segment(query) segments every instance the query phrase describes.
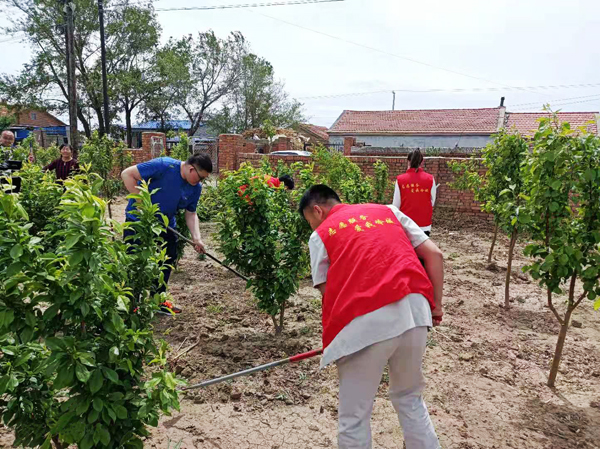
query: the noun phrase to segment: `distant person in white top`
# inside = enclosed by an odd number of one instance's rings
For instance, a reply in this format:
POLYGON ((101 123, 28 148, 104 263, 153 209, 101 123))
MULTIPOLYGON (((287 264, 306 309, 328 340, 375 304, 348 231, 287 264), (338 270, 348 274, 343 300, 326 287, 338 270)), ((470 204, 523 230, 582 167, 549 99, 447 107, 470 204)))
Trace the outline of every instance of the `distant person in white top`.
POLYGON ((398 175, 392 204, 409 217, 429 236, 431 231, 433 209, 436 199, 437 188, 434 177, 426 172, 420 167, 423 161, 423 157, 420 151, 417 149, 408 154, 408 168, 405 174, 398 175))
POLYGON ((443 287, 443 255, 415 223, 395 207, 371 204, 345 205, 330 187, 316 184, 305 193, 298 209, 314 231, 309 240, 313 283, 322 293, 323 349, 322 367, 336 361, 340 380, 339 428, 338 441, 340 449, 372 448, 370 421, 374 400, 385 366, 389 365, 390 399, 399 417, 407 449, 439 449, 439 443, 422 396, 425 384, 421 369, 422 361, 426 346, 428 327, 441 324, 443 313, 442 301, 443 287))

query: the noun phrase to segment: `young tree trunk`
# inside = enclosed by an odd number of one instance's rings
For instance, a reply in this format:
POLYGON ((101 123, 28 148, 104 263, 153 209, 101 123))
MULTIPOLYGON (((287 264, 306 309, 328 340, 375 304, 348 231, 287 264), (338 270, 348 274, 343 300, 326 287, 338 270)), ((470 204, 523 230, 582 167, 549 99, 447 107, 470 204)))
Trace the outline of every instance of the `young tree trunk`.
POLYGON ((91 128, 88 120, 85 116, 83 110, 79 107, 77 113, 79 121, 82 123, 86 137, 89 138, 91 137, 91 128))
POLYGON ((109 217, 112 221, 113 215, 112 217, 112 213, 111 204, 109 200, 107 203, 109 217))
POLYGON ((517 239, 518 233, 516 226, 514 226, 509 247, 509 249, 506 278, 505 285, 505 309, 510 309, 510 280, 512 272, 512 263, 514 251, 515 244, 517 239))
POLYGON ((131 120, 132 110, 127 109, 125 110, 126 126, 126 138, 127 146, 128 148, 132 148, 132 124, 131 120))
POLYGON ((105 130, 104 123, 104 117, 103 112, 101 107, 93 107, 94 110, 97 116, 98 123, 98 127, 99 135, 102 136, 106 134, 108 132, 105 130))
POLYGON ((284 322, 285 304, 286 306, 285 302, 284 302, 281 307, 279 319, 279 324, 280 332, 283 330, 284 326, 284 322))
MULTIPOLYGON (((561 359, 568 328, 569 326, 572 313, 579 303, 579 300, 576 304, 574 301, 574 293, 577 276, 576 273, 571 276, 567 310, 563 319, 558 321, 562 324, 561 325, 554 356, 552 363, 547 385, 550 387, 554 387, 561 359)), ((559 318, 557 314, 556 312, 557 318, 559 318)))
POLYGON ((498 231, 499 227, 498 223, 495 224, 494 234, 491 245, 490 250, 488 256, 487 263, 491 265, 493 252, 497 238, 498 231))
POLYGON ((56 449, 62 449, 66 447, 60 442, 60 441, 57 435, 52 438, 52 440, 54 444, 56 449))
POLYGON ((274 326, 275 331, 275 335, 280 335, 282 331, 282 330, 278 323, 277 318, 276 316, 272 315, 271 316, 274 326))
POLYGON ((554 387, 558 371, 566 337, 568 328, 569 326, 568 321, 570 318, 571 311, 568 310, 565 316, 565 320, 563 325, 561 325, 554 356, 549 376, 547 385, 550 387, 554 387))
POLYGON ((275 330, 275 335, 279 335, 283 332, 284 324, 285 302, 281 308, 279 314, 279 321, 278 321, 276 316, 275 315, 271 315, 273 322, 275 330))

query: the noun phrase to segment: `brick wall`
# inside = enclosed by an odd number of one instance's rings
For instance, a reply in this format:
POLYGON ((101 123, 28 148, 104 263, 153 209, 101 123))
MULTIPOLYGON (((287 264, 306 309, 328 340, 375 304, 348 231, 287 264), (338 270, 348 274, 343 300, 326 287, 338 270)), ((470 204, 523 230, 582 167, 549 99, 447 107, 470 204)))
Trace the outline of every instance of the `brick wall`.
POLYGON ((344 155, 349 156, 351 155, 352 147, 357 144, 356 143, 356 138, 354 137, 345 137, 344 140, 344 155))
MULTIPOLYGON (((492 221, 492 216, 481 211, 479 204, 474 198, 471 192, 456 191, 447 185, 454 180, 454 176, 447 163, 453 160, 461 161, 468 159, 457 157, 426 157, 422 167, 435 178, 436 184, 440 184, 437 191, 436 208, 439 211, 457 212, 464 216, 480 217, 492 221)), ((349 159, 359 165, 365 175, 374 176, 374 164, 377 160, 381 160, 388 165, 391 181, 395 180, 396 176, 406 171, 407 166, 406 157, 380 157, 358 156, 349 156, 349 159)), ((255 167, 259 166, 262 157, 269 157, 274 166, 279 159, 289 165, 295 161, 310 162, 310 157, 296 156, 280 156, 240 153, 237 157, 237 167, 247 161, 255 167)), ((319 171, 318 165, 314 170, 319 171)))
POLYGON ((278 151, 288 151, 293 149, 292 146, 291 139, 287 137, 280 137, 273 143, 271 152, 278 151))
POLYGON ((162 141, 162 148, 166 148, 166 136, 164 133, 144 132, 142 135, 142 148, 134 149, 129 149, 125 150, 133 157, 133 166, 160 156, 155 154, 158 150, 162 141))
POLYGON ((241 135, 235 134, 222 134, 219 136, 218 161, 218 165, 219 173, 221 173, 225 170, 236 170, 239 166, 238 159, 238 155, 244 152, 245 145, 244 147, 245 140, 241 135))

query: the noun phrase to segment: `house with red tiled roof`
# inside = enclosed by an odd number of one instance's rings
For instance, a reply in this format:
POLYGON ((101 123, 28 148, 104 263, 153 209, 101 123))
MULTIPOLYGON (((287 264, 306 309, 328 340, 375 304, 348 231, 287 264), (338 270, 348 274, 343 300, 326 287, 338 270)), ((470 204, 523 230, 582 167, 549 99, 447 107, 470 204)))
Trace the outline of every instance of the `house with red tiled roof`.
MULTIPOLYGON (((524 136, 530 137, 534 135, 538 128, 540 118, 551 117, 551 114, 543 112, 528 112, 524 113, 507 113, 506 128, 510 130, 514 129, 524 136)), ((560 122, 568 122, 573 130, 583 127, 590 133, 598 134, 598 112, 558 112, 557 117, 560 122)))
MULTIPOLYGON (((378 111, 344 111, 328 131, 330 137, 329 142, 333 144, 342 144, 345 137, 354 137, 359 144, 372 147, 389 148, 482 148, 492 141, 495 134, 502 128, 514 128, 526 136, 531 136, 537 128, 539 118, 550 115, 546 113, 515 113, 507 112, 502 100, 499 107, 493 108, 378 111)), ((588 128, 590 132, 598 133, 597 112, 576 113, 558 112, 559 120, 569 122, 573 128, 593 122, 588 128)))
POLYGON ((319 126, 311 124, 298 124, 298 133, 308 139, 308 144, 325 144, 329 142, 329 136, 327 127, 319 126))

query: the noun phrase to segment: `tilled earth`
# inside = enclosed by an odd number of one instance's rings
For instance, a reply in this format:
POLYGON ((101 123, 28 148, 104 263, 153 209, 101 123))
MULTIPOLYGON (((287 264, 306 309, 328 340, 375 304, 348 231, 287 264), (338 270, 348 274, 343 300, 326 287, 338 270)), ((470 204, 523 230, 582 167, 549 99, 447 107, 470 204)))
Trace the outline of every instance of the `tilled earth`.
MULTIPOLYGON (((555 391, 545 385, 559 327, 546 305, 544 292, 519 269, 528 261, 520 254, 525 241, 516 248, 511 287, 512 309, 503 309, 508 240, 500 237, 491 267, 485 262, 492 233, 488 227, 461 221, 460 217, 448 216, 436 219, 433 238, 446 257, 445 310, 444 324, 430 333, 424 368, 428 384, 424 395, 444 449, 515 448, 548 449, 600 448, 600 314, 594 311, 589 301, 576 310, 568 336, 555 391)), ((337 374, 334 366, 320 371, 318 357, 306 361, 183 394, 181 412, 162 419, 145 446, 157 448, 268 449, 337 447, 337 374)), ((303 281, 299 293, 290 300, 283 335, 275 336, 270 318, 258 312, 251 294, 245 290, 245 282, 211 261, 201 261, 189 247, 170 283, 170 293, 184 312, 176 317, 161 316, 156 323, 155 337, 167 339, 172 348, 171 359, 193 345, 197 345, 173 363, 180 376, 192 384, 321 347, 320 298, 308 279, 303 281)), ((402 435, 395 412, 387 399, 387 376, 384 372, 374 409, 372 421, 374 448, 402 448, 402 435)), ((215 242, 209 237, 217 225, 202 225, 203 235, 212 253, 218 256, 215 242)), ((117 204, 115 217, 122 215, 123 201, 117 204)), ((556 298, 556 303, 562 304, 564 298, 556 298)))
MULTIPOLYGON (((437 219, 433 240, 442 248, 446 259, 445 305, 447 311, 443 325, 431 332, 424 368, 428 383, 425 396, 443 448, 530 448, 535 449, 600 448, 600 317, 587 302, 574 313, 575 326, 570 329, 555 392, 545 385, 559 326, 545 304, 544 292, 520 270, 527 263, 520 253, 525 242, 518 244, 511 289, 512 308, 507 311, 502 308, 508 241, 502 236, 495 252, 495 263, 488 267, 486 259, 492 232, 489 228, 447 217, 446 221, 437 219)), ((317 358, 188 393, 183 399, 181 412, 163 420, 147 445, 159 448, 181 442, 181 448, 268 449, 336 447, 337 405, 337 374, 334 366, 320 371, 317 358)), ((257 311, 251 294, 245 290, 245 283, 214 263, 200 261, 190 249, 172 278, 171 293, 185 311, 175 318, 162 317, 156 327, 157 335, 168 339, 175 355, 198 342, 197 346, 177 361, 177 371, 192 384, 320 347, 320 298, 307 278, 288 309, 284 335, 275 337, 271 320, 257 311)), ((374 448, 402 448, 402 436, 395 413, 387 398, 387 377, 384 373, 372 417, 374 448)), ((212 225, 203 225, 203 236, 217 229, 212 225)), ((208 238, 214 253, 215 242, 208 238)))

